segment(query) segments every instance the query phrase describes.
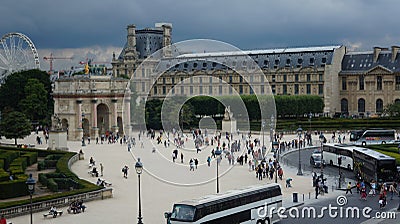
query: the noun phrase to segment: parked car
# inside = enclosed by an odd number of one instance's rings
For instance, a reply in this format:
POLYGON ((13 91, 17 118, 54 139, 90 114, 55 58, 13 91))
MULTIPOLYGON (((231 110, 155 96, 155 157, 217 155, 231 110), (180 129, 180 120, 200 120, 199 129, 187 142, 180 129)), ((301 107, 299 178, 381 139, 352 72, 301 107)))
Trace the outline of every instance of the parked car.
POLYGON ((322 164, 324 167, 325 165, 325 161, 321 161, 322 158, 321 151, 317 150, 315 150, 312 154, 310 158, 310 165, 311 165, 316 168, 320 168, 322 164))

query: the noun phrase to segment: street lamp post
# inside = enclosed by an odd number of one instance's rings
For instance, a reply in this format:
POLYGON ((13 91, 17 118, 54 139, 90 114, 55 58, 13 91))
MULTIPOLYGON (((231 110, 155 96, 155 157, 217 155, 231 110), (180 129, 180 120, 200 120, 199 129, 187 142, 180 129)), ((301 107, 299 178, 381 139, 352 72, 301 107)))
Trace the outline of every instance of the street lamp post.
POLYGON ((262 120, 262 133, 263 141, 262 146, 264 149, 265 146, 264 135, 265 125, 266 125, 265 122, 266 124, 265 120, 262 120))
POLYGON ((86 114, 82 113, 82 122, 81 120, 82 124, 82 146, 86 146, 84 136, 84 126, 83 122, 84 124, 84 119, 85 115, 86 114))
POLYGON ((32 196, 34 192, 35 188, 36 181, 32 176, 32 174, 29 174, 29 178, 27 179, 26 184, 28 188, 28 191, 30 195, 30 223, 33 224, 33 220, 32 205, 32 196))
POLYGON ((141 207, 141 199, 140 182, 140 177, 142 173, 143 169, 143 165, 140 160, 140 158, 139 157, 135 165, 136 174, 137 173, 138 175, 138 186, 139 198, 138 196, 139 204, 139 211, 138 220, 138 224, 143 224, 142 220, 141 207))
POLYGON ((298 156, 299 160, 298 169, 297 175, 303 175, 301 167, 301 146, 300 142, 302 135, 303 130, 299 125, 299 128, 297 129, 298 139, 299 137, 298 148, 298 156))
POLYGON ((312 133, 311 126, 312 116, 313 116, 311 112, 310 112, 308 116, 309 116, 309 126, 310 140, 310 146, 314 145, 312 143, 312 137, 311 139, 312 134, 310 133, 312 133))
POLYGON ((219 192, 219 166, 220 160, 221 162, 220 156, 222 153, 222 152, 218 147, 216 151, 215 152, 216 157, 217 155, 216 164, 216 190, 218 194, 219 192))
POLYGON ((320 166, 321 172, 320 170, 321 174, 322 184, 324 187, 324 180, 323 171, 324 165, 323 150, 323 145, 325 138, 322 132, 321 133, 319 137, 319 138, 321 145, 321 165, 320 163, 321 168, 320 166))
MULTIPOLYGON (((278 156, 278 151, 279 143, 274 141, 272 142, 272 146, 273 148, 275 153, 277 153, 276 156, 277 154, 278 156)), ((278 158, 277 156, 275 157, 276 161, 275 174, 275 183, 277 183, 278 169, 278 158)))

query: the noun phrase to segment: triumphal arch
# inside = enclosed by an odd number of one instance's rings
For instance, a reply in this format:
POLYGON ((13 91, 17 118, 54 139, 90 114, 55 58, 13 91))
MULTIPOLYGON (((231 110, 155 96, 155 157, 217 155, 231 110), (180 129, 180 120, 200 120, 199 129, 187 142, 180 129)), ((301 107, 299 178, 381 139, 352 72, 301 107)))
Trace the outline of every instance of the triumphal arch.
POLYGON ((61 121, 62 129, 67 131, 68 136, 68 140, 82 140, 83 135, 86 138, 90 137, 93 140, 98 137, 112 133, 122 135, 129 134, 130 127, 124 127, 123 119, 130 120, 130 97, 123 97, 129 80, 108 75, 75 75, 77 76, 61 77, 55 81, 53 90, 54 104, 54 113, 58 116, 61 121))

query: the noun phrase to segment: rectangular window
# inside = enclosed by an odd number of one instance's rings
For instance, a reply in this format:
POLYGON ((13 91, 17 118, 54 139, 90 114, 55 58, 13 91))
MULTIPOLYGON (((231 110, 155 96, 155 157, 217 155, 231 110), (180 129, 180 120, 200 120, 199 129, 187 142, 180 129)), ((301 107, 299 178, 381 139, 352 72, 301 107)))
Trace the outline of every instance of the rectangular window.
POLYGON ((252 86, 249 86, 250 90, 250 94, 254 94, 254 91, 252 86))
POLYGON ((184 95, 184 86, 180 86, 181 91, 181 95, 184 95))
POLYGON ((219 76, 219 82, 221 85, 222 82, 222 78, 223 80, 222 76, 219 76))
POLYGON ((319 74, 319 80, 320 82, 324 81, 323 78, 323 74, 319 74))
POLYGON ((275 85, 271 85, 272 93, 275 94, 276 94, 276 86, 275 85))
POLYGON ((233 77, 231 76, 229 76, 229 83, 231 84, 233 80, 233 77))
POLYGON ((307 82, 311 82, 311 74, 307 74, 307 82))
POLYGON ((311 94, 311 84, 307 84, 306 87, 306 94, 311 94))
POLYGON ((243 85, 239 85, 239 94, 243 94, 243 85))
POLYGON ((323 95, 323 84, 319 84, 318 87, 318 93, 319 95, 323 95))
POLYGON ((184 81, 184 77, 182 77, 180 79, 182 83, 184 81))
POLYGON ((261 90, 261 94, 264 94, 265 90, 264 89, 264 85, 262 85, 260 86, 261 90))
POLYGON ((272 75, 272 82, 275 82, 276 76, 274 75, 272 75))
POLYGON ((229 94, 232 94, 233 90, 233 87, 231 86, 229 86, 229 94))
POLYGON ((165 95, 166 95, 166 86, 163 86, 162 89, 162 94, 165 95))
POLYGON ((295 82, 299 82, 299 74, 295 74, 295 82))
POLYGON ((219 85, 219 95, 222 95, 222 87, 223 86, 219 85))
POLYGON ((283 76, 283 82, 285 82, 286 84, 287 80, 287 75, 285 73, 283 76))
POLYGON ((254 78, 251 74, 250 79, 250 83, 253 83, 254 79, 254 78))
POLYGON ((287 95, 287 86, 285 83, 283 86, 283 95, 287 95))
POLYGON ((295 84, 294 89, 294 94, 297 95, 299 94, 299 85, 297 84, 295 84))
POLYGON ((346 77, 342 77, 342 90, 347 90, 347 81, 346 77))
POLYGON ((162 80, 162 84, 164 84, 165 86, 166 82, 166 78, 163 78, 162 80))
POLYGON ((193 86, 190 86, 190 94, 193 94, 193 86))
POLYGON ((362 75, 360 76, 359 77, 359 90, 364 90, 364 76, 362 75))
POLYGON ((175 94, 175 88, 172 88, 171 91, 172 94, 175 94))
POLYGON ((175 83, 175 79, 176 78, 172 77, 172 82, 173 86, 175 83))
POLYGON ((203 86, 199 86, 199 94, 203 94, 203 86))
POLYGON ((212 86, 210 84, 209 89, 209 94, 212 94, 213 93, 212 89, 213 90, 212 86))
POLYGON ((155 95, 159 94, 157 92, 157 86, 155 86, 154 89, 154 95, 155 95))
POLYGON ((212 83, 213 78, 211 77, 209 77, 209 83, 212 83))
POLYGON ((145 82, 142 82, 142 92, 145 92, 145 82))
POLYGON ((261 83, 265 83, 264 82, 265 75, 263 73, 261 76, 261 83))
POLYGON ((145 77, 145 68, 142 68, 142 77, 145 77))
POLYGON ((243 78, 244 77, 240 76, 239 81, 241 83, 243 83, 243 78))
POLYGON ((190 77, 190 84, 193 84, 193 77, 190 77))
POLYGON ((202 84, 202 77, 199 77, 199 83, 202 84))
POLYGON ((396 76, 395 80, 396 78, 395 83, 395 90, 400 90, 400 76, 396 76))
POLYGON ((382 76, 377 76, 377 90, 382 90, 382 76))

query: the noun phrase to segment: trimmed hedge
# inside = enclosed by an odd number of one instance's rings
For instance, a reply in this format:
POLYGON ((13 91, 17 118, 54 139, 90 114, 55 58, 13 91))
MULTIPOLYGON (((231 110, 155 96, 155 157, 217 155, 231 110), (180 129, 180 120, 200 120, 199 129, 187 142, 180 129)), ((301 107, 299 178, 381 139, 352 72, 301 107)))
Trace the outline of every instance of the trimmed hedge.
POLYGON ((5 181, 0 183, 0 188, 2 189, 0 192, 0 199, 5 199, 23 196, 25 196, 29 194, 28 189, 27 191, 26 181, 28 177, 27 175, 18 175, 16 180, 10 181, 5 181))
POLYGON ((20 153, 17 151, 3 151, 0 155, 0 159, 3 159, 4 163, 4 168, 6 171, 9 167, 11 162, 15 159, 19 157, 20 153))
POLYGON ((21 157, 26 157, 27 161, 27 165, 29 166, 34 164, 37 163, 38 153, 36 152, 26 152, 28 153, 23 153, 22 152, 21 157))
POLYGON ((7 181, 9 180, 10 174, 3 169, 0 168, 0 182, 7 181))

